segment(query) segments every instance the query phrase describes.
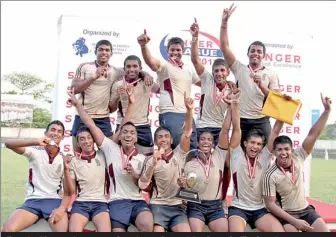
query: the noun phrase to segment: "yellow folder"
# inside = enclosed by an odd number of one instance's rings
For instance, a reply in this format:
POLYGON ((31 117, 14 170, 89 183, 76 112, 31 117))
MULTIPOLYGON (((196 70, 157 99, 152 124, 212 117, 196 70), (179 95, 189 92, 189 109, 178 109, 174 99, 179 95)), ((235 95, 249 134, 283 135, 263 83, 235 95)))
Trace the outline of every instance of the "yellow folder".
POLYGON ((264 105, 261 113, 265 115, 281 121, 288 124, 293 125, 294 119, 297 114, 300 110, 302 106, 302 105, 301 101, 293 99, 289 100, 286 100, 282 94, 272 90, 271 89, 264 105))

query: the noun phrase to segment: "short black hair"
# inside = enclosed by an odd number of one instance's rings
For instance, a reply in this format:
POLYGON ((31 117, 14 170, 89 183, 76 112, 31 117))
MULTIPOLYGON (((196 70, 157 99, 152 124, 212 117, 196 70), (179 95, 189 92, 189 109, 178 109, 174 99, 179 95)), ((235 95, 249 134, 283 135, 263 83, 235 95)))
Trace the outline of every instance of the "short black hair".
POLYGON ((78 142, 78 138, 80 133, 85 132, 87 132, 92 135, 91 132, 88 127, 84 126, 81 126, 77 132, 76 137, 77 142, 78 142))
POLYGON ((258 137, 262 138, 262 143, 264 144, 266 139, 264 134, 262 130, 258 129, 251 129, 247 134, 244 140, 245 141, 249 141, 251 137, 258 137))
POLYGON ((198 142, 199 142, 202 135, 205 134, 211 134, 211 135, 214 141, 214 137, 210 130, 206 129, 205 130, 201 132, 198 138, 198 142))
POLYGON ((161 131, 168 131, 171 136, 171 133, 169 129, 162 126, 160 126, 155 130, 154 135, 154 139, 155 141, 157 137, 157 133, 161 131))
POLYGON ((125 123, 119 128, 120 133, 124 127, 129 125, 134 127, 136 132, 136 127, 134 123, 130 121, 129 121, 125 123))
POLYGON ((139 66, 141 69, 142 65, 140 58, 135 55, 129 55, 124 61, 124 67, 125 69, 128 60, 134 60, 138 61, 139 66))
POLYGON ((229 65, 228 64, 226 60, 225 62, 225 60, 221 58, 216 58, 218 59, 214 60, 212 67, 212 70, 214 70, 214 67, 221 65, 222 65, 228 69, 229 69, 229 65))
POLYGON ((47 133, 51 125, 56 124, 54 125, 58 125, 62 127, 63 131, 62 135, 64 136, 65 131, 65 127, 63 123, 62 122, 58 120, 55 120, 51 122, 47 125, 46 130, 47 133))
POLYGON ((273 145, 273 149, 275 150, 277 146, 277 145, 282 144, 289 144, 291 148, 293 147, 293 143, 291 139, 287 136, 286 135, 283 135, 279 136, 274 140, 273 145))
POLYGON ((184 42, 181 38, 177 37, 173 37, 168 41, 167 50, 169 50, 170 46, 173 45, 177 44, 181 45, 183 52, 184 50, 184 42))
POLYGON ((248 54, 252 45, 258 46, 262 46, 263 50, 263 54, 267 53, 266 52, 266 48, 264 44, 265 43, 263 43, 260 41, 254 41, 253 44, 252 42, 248 48, 247 54, 248 54))
POLYGON ((105 45, 110 47, 110 48, 112 52, 113 48, 111 42, 107 40, 102 40, 98 41, 95 48, 95 52, 96 52, 98 48, 102 45, 105 45))

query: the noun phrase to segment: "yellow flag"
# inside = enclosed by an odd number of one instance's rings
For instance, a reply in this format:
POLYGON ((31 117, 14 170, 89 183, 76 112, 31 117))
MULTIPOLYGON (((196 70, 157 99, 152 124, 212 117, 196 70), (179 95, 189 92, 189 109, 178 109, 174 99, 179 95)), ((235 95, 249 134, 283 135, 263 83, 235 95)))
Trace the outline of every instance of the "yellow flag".
POLYGON ((282 94, 274 91, 270 90, 267 98, 261 113, 265 115, 281 121, 288 124, 293 125, 294 119, 296 115, 300 110, 302 105, 301 101, 293 99, 289 100, 286 100, 282 94))

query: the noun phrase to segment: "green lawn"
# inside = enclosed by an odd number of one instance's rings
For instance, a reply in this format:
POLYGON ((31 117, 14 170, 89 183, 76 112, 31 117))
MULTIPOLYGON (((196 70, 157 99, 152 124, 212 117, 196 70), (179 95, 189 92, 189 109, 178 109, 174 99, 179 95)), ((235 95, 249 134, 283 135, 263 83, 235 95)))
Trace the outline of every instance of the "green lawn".
MULTIPOLYGON (((8 217, 16 208, 22 204, 25 196, 26 188, 26 183, 28 176, 28 163, 25 157, 18 155, 7 149, 2 149, 1 152, 1 226, 8 217)), ((327 161, 320 159, 315 159, 312 163, 311 190, 310 197, 329 203, 336 204, 336 160, 331 160, 327 161)))

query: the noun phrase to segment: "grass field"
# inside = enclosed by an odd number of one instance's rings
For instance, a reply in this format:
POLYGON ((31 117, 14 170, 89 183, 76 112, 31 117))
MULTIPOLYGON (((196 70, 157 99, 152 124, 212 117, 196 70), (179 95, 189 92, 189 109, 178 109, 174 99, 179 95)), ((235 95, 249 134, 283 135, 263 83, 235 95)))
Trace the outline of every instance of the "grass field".
MULTIPOLYGON (((7 149, 1 149, 1 226, 8 217, 16 208, 22 204, 25 196, 26 188, 26 183, 28 175, 28 163, 25 157, 18 155, 7 149)), ((320 159, 313 159, 312 163, 311 182, 311 190, 310 197, 316 199, 332 204, 336 204, 336 160, 331 160, 327 161, 320 159)))

